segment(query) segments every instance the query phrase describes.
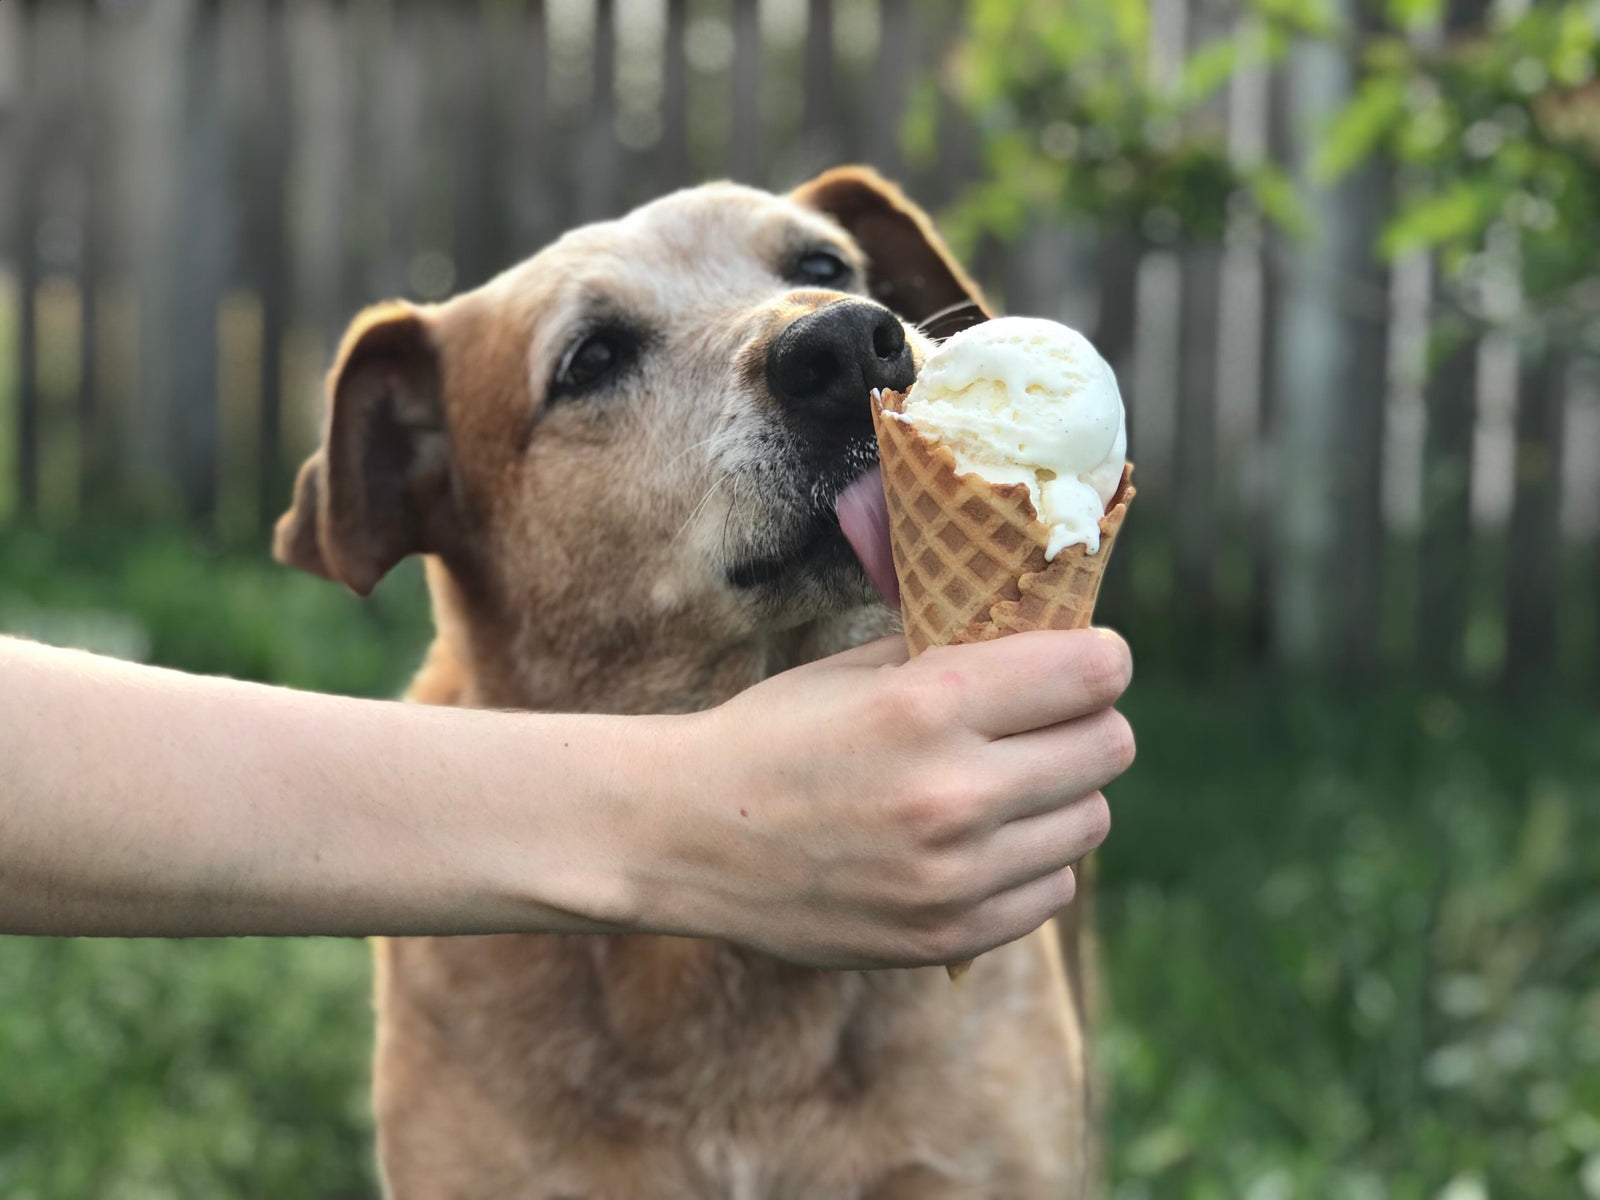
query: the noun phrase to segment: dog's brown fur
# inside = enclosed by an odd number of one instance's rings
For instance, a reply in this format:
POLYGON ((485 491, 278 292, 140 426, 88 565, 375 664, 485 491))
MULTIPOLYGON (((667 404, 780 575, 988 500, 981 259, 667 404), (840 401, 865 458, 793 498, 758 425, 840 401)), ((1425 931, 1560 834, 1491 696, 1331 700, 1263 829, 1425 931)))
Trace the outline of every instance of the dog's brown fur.
MULTIPOLYGON (((778 268, 799 246, 830 245, 855 268, 845 290, 870 293, 912 323, 979 294, 916 207, 871 172, 842 168, 783 198, 722 184, 676 194, 618 221, 579 230, 482 288, 437 307, 379 306, 354 322, 331 374, 325 444, 304 468, 276 541, 279 558, 366 592, 404 555, 426 554, 438 636, 408 696, 417 703, 612 712, 688 711, 715 705, 769 674, 887 629, 854 562, 783 560, 818 502, 755 366, 786 322, 840 296, 783 282, 778 268), (647 350, 609 394, 546 405, 546 385, 586 309, 647 326, 647 350), (771 587, 735 587, 732 564, 777 553, 782 575, 771 587)), ((516 936, 389 940, 378 944, 376 1098, 382 1171, 391 1196, 432 1200, 957 1200, 1058 1200, 1083 1194, 1089 1137, 1081 1011, 1050 928, 983 958, 955 988, 940 969, 864 973, 803 970, 723 943, 643 936, 516 936)))

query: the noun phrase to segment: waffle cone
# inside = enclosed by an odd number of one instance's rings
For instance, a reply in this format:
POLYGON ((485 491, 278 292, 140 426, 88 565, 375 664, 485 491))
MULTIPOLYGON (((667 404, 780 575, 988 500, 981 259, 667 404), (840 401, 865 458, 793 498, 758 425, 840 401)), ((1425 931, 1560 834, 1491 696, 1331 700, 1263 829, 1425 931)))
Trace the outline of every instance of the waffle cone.
POLYGON ((896 418, 904 401, 903 393, 876 393, 872 407, 878 441, 905 635, 913 657, 933 646, 969 643, 1029 630, 1083 628, 1090 624, 1100 583, 1135 489, 1131 483, 1132 465, 1125 467, 1118 489, 1100 522, 1101 547, 1091 555, 1082 544, 1064 549, 1052 561, 1045 558, 1048 530, 1039 520, 1027 486, 991 484, 977 475, 957 473, 952 452, 932 443, 907 422, 896 418))
MULTIPOLYGON (((995 485, 974 474, 958 474, 951 451, 924 438, 910 423, 899 419, 905 394, 880 391, 872 400, 905 636, 913 658, 933 646, 970 643, 1030 630, 1083 628, 1090 625, 1101 580, 1135 490, 1131 483, 1132 464, 1125 466, 1118 488, 1100 521, 1101 547, 1091 555, 1082 544, 1065 548, 1051 561, 1045 555, 1049 531, 1039 520, 1026 485, 995 485)), ((957 978, 971 963, 951 965, 951 978, 957 978)))

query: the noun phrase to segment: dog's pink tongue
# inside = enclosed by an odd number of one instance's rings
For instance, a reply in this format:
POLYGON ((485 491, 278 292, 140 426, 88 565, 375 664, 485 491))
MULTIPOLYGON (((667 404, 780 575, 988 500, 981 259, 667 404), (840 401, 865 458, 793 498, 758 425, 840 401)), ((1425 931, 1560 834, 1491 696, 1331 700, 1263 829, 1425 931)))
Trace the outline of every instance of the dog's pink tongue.
POLYGON ((836 509, 841 529, 875 587, 891 607, 899 607, 899 587, 891 552, 889 522, 880 469, 875 467, 847 487, 838 497, 836 509))

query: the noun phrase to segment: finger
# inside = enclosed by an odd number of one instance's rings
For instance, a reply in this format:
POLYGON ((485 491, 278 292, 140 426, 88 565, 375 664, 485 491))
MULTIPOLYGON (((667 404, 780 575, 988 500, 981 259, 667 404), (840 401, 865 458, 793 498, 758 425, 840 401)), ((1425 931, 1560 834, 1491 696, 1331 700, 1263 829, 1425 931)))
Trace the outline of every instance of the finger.
POLYGON ((979 873, 994 880, 996 895, 1008 891, 1077 863, 1103 843, 1111 828, 1111 812, 1102 792, 1092 792, 1048 813, 1010 823, 996 832, 981 852, 979 873))
POLYGON ((910 658, 906 642, 902 635, 894 635, 874 640, 833 655, 824 661, 830 664, 855 667, 871 667, 903 664, 910 658))
POLYGON ((1091 630, 1027 632, 972 645, 931 649, 917 663, 958 672, 962 685, 962 715, 972 729, 991 737, 1001 737, 1061 723, 1111 706, 1131 680, 1132 662, 1126 643, 1110 630, 1091 630))
POLYGON ((1062 724, 994 740, 983 748, 986 776, 997 790, 1004 790, 1007 799, 992 812, 998 823, 1030 818, 1055 810, 1089 793, 1100 790, 1120 776, 1133 764, 1136 748, 1132 729, 1125 717, 1114 709, 1103 710, 1062 724))
POLYGON ((994 948, 1026 936, 1069 905, 1076 894, 1076 879, 1070 866, 1028 881, 1015 888, 997 894, 976 908, 968 924, 971 934, 961 954, 951 956, 952 960, 974 958, 994 948))

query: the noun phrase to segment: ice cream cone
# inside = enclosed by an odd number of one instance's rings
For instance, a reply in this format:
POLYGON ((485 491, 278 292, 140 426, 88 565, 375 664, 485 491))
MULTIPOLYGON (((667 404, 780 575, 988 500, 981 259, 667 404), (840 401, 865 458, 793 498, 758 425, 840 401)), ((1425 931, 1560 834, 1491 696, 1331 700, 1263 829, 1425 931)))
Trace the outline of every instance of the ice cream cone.
MULTIPOLYGON (((1132 464, 1125 466, 1117 489, 1099 522, 1100 546, 1092 555, 1082 544, 1063 548, 1052 561, 1045 556, 1049 531, 1040 521, 1026 485, 995 485, 974 474, 959 474, 950 450, 931 441, 900 417, 905 394, 883 391, 873 394, 872 405, 905 635, 913 657, 934 646, 977 642, 1027 630, 1084 628, 1090 625, 1101 579, 1135 490, 1131 483, 1132 464)), ((949 967, 953 979, 964 973, 970 962, 949 967)))

